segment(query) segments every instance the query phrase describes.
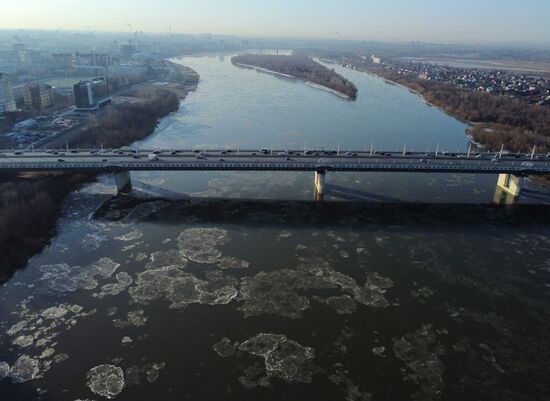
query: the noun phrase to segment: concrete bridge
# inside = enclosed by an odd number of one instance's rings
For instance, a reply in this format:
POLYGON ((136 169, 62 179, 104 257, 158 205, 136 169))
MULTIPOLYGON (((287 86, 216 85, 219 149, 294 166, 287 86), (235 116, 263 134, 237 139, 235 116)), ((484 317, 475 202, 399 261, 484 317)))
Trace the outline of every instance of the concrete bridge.
POLYGON ((314 173, 314 183, 317 193, 321 195, 325 192, 325 183, 328 172, 400 172, 435 173, 498 174, 497 188, 514 198, 519 196, 523 180, 526 175, 541 175, 550 174, 550 156, 541 154, 465 153, 384 152, 308 150, 230 150, 226 149, 138 150, 121 150, 54 150, 30 152, 26 151, 0 150, 0 171, 13 172, 54 171, 81 171, 114 174, 117 190, 121 192, 131 187, 130 171, 309 171, 314 173))

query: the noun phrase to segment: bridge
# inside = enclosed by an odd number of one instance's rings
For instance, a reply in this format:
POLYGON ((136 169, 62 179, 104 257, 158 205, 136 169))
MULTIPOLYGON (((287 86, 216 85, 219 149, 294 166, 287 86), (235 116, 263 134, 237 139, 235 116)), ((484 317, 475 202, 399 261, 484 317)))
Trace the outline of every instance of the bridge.
POLYGON ((25 151, 0 150, 0 171, 15 172, 72 171, 104 173, 113 173, 117 190, 121 192, 131 187, 130 171, 302 171, 314 173, 314 183, 317 193, 322 195, 325 191, 326 174, 330 172, 398 172, 433 173, 499 174, 496 187, 515 198, 519 196, 524 177, 528 175, 541 175, 550 174, 550 155, 536 154, 473 153, 444 153, 366 151, 300 150, 233 150, 225 149, 135 150, 127 148, 118 150, 69 150, 25 151))

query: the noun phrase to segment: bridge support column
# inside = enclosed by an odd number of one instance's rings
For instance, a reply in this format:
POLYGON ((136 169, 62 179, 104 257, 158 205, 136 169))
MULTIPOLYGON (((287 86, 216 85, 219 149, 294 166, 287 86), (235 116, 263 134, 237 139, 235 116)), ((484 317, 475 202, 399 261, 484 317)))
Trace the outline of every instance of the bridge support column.
POLYGON ((131 184, 130 171, 126 170, 125 170, 113 173, 115 183, 117 191, 117 193, 129 192, 131 189, 131 184))
POLYGON ((519 197, 523 183, 524 177, 517 176, 510 174, 499 174, 498 182, 497 183, 497 187, 501 189, 508 194, 514 197, 519 197))
POLYGON ((316 189, 317 194, 322 195, 325 193, 325 187, 326 171, 322 170, 320 170, 315 172, 314 184, 316 189))

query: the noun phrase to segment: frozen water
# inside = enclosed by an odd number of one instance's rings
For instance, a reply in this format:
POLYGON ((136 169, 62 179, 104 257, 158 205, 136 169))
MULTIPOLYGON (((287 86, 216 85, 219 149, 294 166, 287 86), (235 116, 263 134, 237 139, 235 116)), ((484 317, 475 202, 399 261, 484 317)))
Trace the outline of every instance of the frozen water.
POLYGON ((116 275, 116 279, 118 282, 120 284, 125 287, 129 286, 133 281, 132 277, 127 273, 125 272, 121 272, 116 275))
POLYGON ((11 380, 17 383, 20 383, 35 379, 39 376, 40 369, 39 368, 39 361, 31 357, 26 355, 21 355, 15 362, 11 368, 10 373, 11 380))
POLYGON ((186 258, 176 249, 171 249, 167 251, 157 251, 151 254, 150 258, 151 260, 146 266, 147 269, 159 268, 169 266, 176 266, 180 268, 184 268, 188 262, 186 258))
POLYGON ((228 241, 227 231, 223 229, 213 228, 191 228, 183 231, 178 237, 178 241, 180 252, 187 258, 198 263, 216 263, 222 256, 222 252, 217 248, 219 247, 228 241))
POLYGON ((123 389, 125 385, 124 374, 120 367, 106 364, 107 365, 100 365, 93 368, 87 373, 87 385, 91 390, 94 393, 109 399, 116 397, 123 389))
POLYGON ((13 344, 23 348, 32 345, 34 341, 34 339, 32 336, 28 335, 22 335, 13 340, 13 344))
POLYGON ((135 229, 130 232, 126 234, 119 236, 115 237, 116 240, 123 241, 132 241, 140 238, 143 237, 143 233, 139 230, 135 229))
POLYGON ((411 372, 407 377, 408 379, 419 383, 420 389, 417 393, 413 394, 412 400, 439 400, 444 386, 442 375, 445 369, 441 357, 445 352, 442 344, 438 341, 435 333, 431 325, 424 325, 418 330, 408 334, 394 341, 393 348, 395 355, 405 363, 411 372))
POLYGON ((219 259, 218 264, 217 264, 220 269, 244 269, 249 267, 250 263, 247 261, 236 258, 229 256, 224 256, 219 259))
POLYGON ((213 349, 219 356, 224 357, 228 357, 234 355, 236 348, 227 337, 223 337, 222 339, 213 345, 213 349))
POLYGON ((1 381, 8 376, 10 371, 10 367, 8 363, 4 362, 0 362, 0 381, 1 381))
POLYGON ((355 301, 351 296, 347 295, 342 295, 340 296, 333 296, 326 299, 326 303, 331 307, 336 310, 337 314, 352 314, 356 311, 357 305, 355 301))
MULTIPOLYGON (((255 336, 245 341, 239 346, 239 350, 246 352, 264 359, 264 369, 268 377, 277 377, 283 379, 288 382, 293 382, 310 383, 314 372, 317 367, 312 363, 315 356, 313 348, 303 346, 294 341, 288 339, 285 335, 266 333, 260 333, 255 336)), ((253 382, 253 376, 257 376, 257 370, 253 368, 252 372, 248 372, 245 382, 249 384, 253 382)), ((259 384, 265 379, 260 378, 259 384)))

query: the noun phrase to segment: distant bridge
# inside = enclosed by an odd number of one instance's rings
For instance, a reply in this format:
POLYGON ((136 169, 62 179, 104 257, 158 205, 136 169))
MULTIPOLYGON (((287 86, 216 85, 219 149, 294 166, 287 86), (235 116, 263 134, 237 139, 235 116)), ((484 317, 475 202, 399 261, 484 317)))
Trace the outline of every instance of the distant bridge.
POLYGON ((78 171, 104 173, 114 173, 118 192, 131 186, 129 171, 309 171, 315 173, 315 186, 319 194, 325 193, 325 180, 327 172, 401 172, 436 173, 499 174, 498 187, 514 197, 519 196, 524 176, 550 174, 549 155, 535 154, 463 153, 385 152, 308 150, 242 150, 212 149, 200 150, 194 149, 172 150, 133 150, 128 149, 103 151, 93 150, 56 150, 29 152, 8 150, 0 151, 0 171, 15 172, 48 171, 78 171))

